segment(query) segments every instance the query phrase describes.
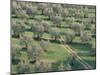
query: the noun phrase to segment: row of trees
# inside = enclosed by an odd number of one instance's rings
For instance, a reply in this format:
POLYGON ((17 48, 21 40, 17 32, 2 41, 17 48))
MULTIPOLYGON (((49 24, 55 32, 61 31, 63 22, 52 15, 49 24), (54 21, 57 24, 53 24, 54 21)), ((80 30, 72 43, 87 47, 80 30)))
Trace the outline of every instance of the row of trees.
POLYGON ((77 18, 81 18, 83 15, 83 18, 89 18, 90 20, 94 20, 91 18, 95 18, 95 15, 87 15, 89 14, 89 10, 87 6, 76 6, 80 8, 69 7, 71 8, 67 7, 64 7, 64 5, 58 4, 54 4, 40 3, 36 4, 38 3, 27 3, 25 2, 21 3, 14 1, 12 3, 12 13, 18 17, 21 18, 31 18, 29 17, 34 18, 35 15, 40 15, 41 13, 37 13, 42 11, 42 16, 43 15, 45 15, 49 17, 49 19, 53 20, 53 18, 57 19, 59 22, 68 17, 71 17, 69 16, 70 14, 72 18, 73 17, 77 18), (72 16, 73 15, 75 16, 72 16))
MULTIPOLYGON (((41 10, 43 15, 45 15, 49 16, 49 18, 53 23, 55 27, 61 27, 63 19, 65 19, 62 17, 67 17, 71 10, 68 9, 70 8, 65 8, 63 5, 59 4, 49 4, 41 3, 37 4, 41 7, 38 7, 35 3, 31 3, 27 4, 25 2, 23 3, 19 3, 14 1, 12 5, 13 9, 13 11, 14 9, 16 13, 14 13, 17 17, 22 18, 23 18, 26 22, 28 20, 25 20, 29 16, 33 17, 38 12, 41 10)), ((41 21, 43 20, 39 17, 34 19, 38 20, 37 21, 37 23, 36 24, 32 24, 31 28, 33 32, 34 36, 33 37, 37 39, 41 39, 41 38, 43 35, 45 31, 50 33, 51 35, 51 37, 55 38, 55 40, 61 36, 59 35, 61 35, 59 30, 56 28, 51 28, 45 21, 41 21)), ((74 18, 72 18, 72 20, 70 21, 72 21, 70 26, 72 30, 71 32, 66 32, 66 39, 64 39, 68 41, 66 42, 72 42, 72 39, 73 41, 75 35, 80 35, 80 38, 83 42, 85 37, 82 35, 88 35, 84 33, 87 33, 85 32, 84 32, 84 28, 85 30, 86 26, 83 21, 81 24, 77 23, 76 23, 74 18), (71 37, 73 38, 70 38, 71 37)), ((22 36, 25 30, 25 26, 24 22, 18 22, 20 23, 16 22, 18 23, 14 22, 16 23, 12 23, 12 32, 15 36, 20 37, 22 36)), ((88 8, 86 7, 82 8, 84 7, 80 6, 80 8, 81 9, 75 8, 79 10, 76 12, 79 17, 80 12, 85 13, 85 11, 87 16, 88 12, 88 8)), ((96 27, 94 27, 90 29, 92 30, 90 31, 95 32, 94 29, 96 27)), ((68 23, 67 21, 66 23, 68 23)), ((87 37, 86 39, 88 39, 87 37)))
POLYGON ((67 71, 72 70, 72 66, 74 65, 76 61, 76 57, 73 55, 68 55, 65 59, 64 61, 58 61, 54 63, 49 63, 45 61, 41 60, 37 60, 39 61, 35 62, 35 66, 32 66, 30 67, 28 62, 24 61, 22 61, 19 63, 17 65, 16 70, 17 68, 17 73, 30 73, 28 72, 32 73, 34 69, 35 72, 44 72, 57 71, 67 71), (55 66, 55 64, 56 64, 56 65, 55 66))
MULTIPOLYGON (((33 34, 33 38, 37 39, 41 39, 44 33, 45 32, 49 32, 47 33, 51 34, 51 38, 55 40, 60 39, 61 34, 59 30, 59 28, 54 27, 50 27, 45 21, 39 22, 40 21, 36 22, 35 26, 34 23, 31 28, 32 30, 30 31, 32 31, 34 35, 33 34)), ((93 28, 92 27, 91 32, 90 34, 89 32, 88 32, 84 30, 84 25, 83 24, 75 23, 76 24, 72 24, 70 30, 68 30, 65 34, 65 38, 66 42, 72 42, 72 41, 75 37, 75 35, 80 35, 80 40, 83 42, 88 42, 88 40, 90 40, 92 36, 92 34, 91 33, 94 33, 95 33, 95 29, 93 28)), ((25 25, 22 20, 22 22, 18 21, 20 22, 12 21, 13 22, 15 23, 12 23, 12 35, 16 37, 20 37, 20 38, 24 35, 25 29, 25 25)))

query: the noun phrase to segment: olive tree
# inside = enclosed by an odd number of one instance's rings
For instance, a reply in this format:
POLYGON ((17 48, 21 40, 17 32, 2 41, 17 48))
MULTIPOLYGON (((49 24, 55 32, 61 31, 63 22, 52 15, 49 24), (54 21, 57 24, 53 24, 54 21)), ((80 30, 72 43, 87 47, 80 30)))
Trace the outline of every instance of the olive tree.
POLYGON ((65 71, 65 67, 63 63, 60 63, 59 68, 58 66, 59 71, 65 71))
POLYGON ((40 46, 43 48, 44 52, 47 52, 49 48, 50 43, 51 42, 47 41, 42 40, 41 42, 40 40, 40 46))
POLYGON ((80 39, 82 43, 89 43, 91 39, 91 33, 86 31, 82 32, 81 31, 80 39))
POLYGON ((91 55, 96 55, 96 45, 94 41, 93 40, 91 44, 93 45, 91 45, 92 49, 90 52, 91 55))
POLYGON ((33 62, 39 61, 43 52, 42 48, 40 46, 36 45, 32 45, 28 47, 28 56, 30 61, 35 61, 33 62))
POLYGON ((46 21, 42 21, 41 24, 43 25, 44 29, 45 32, 49 32, 50 31, 50 27, 48 23, 46 21))
POLYGON ((73 39, 74 41, 75 36, 75 32, 73 31, 67 31, 65 37, 65 42, 68 43, 72 43, 73 39))
POLYGON ((28 35, 24 35, 20 40, 21 40, 21 44, 25 46, 23 47, 26 49, 28 49, 28 46, 31 45, 32 41, 32 37, 28 35))
POLYGON ((84 17, 84 13, 82 9, 77 9, 76 14, 75 16, 80 18, 84 17))
POLYGON ((96 33, 96 26, 94 25, 92 25, 91 30, 92 35, 95 35, 96 33))
POLYGON ((71 26, 71 30, 72 28, 75 32, 75 34, 80 34, 80 32, 84 30, 85 27, 83 23, 82 24, 78 23, 73 23, 71 26))
POLYGON ((49 8, 44 9, 43 13, 49 17, 50 20, 51 17, 52 15, 53 17, 54 13, 53 9, 49 7, 49 8))
POLYGON ((42 37, 44 32, 44 28, 42 24, 38 23, 37 24, 32 26, 32 30, 34 34, 34 36, 33 37, 37 39, 41 39, 41 37, 42 37))
POLYGON ((44 11, 48 6, 48 4, 44 3, 39 3, 38 5, 38 9, 42 11, 42 15, 44 11))
POLYGON ((51 64, 47 62, 43 61, 38 61, 37 63, 36 61, 35 67, 35 71, 38 72, 46 72, 51 71, 51 64))
POLYGON ((25 10, 19 9, 17 11, 16 9, 16 14, 17 18, 21 18, 26 20, 28 17, 28 16, 25 10))
POLYGON ((60 33, 58 29, 56 28, 51 28, 50 32, 49 33, 51 34, 51 38, 55 40, 59 39, 60 37, 60 33))
POLYGON ((68 16, 69 12, 67 8, 63 8, 62 14, 61 14, 63 18, 64 16, 64 18, 68 16))
POLYGON ((11 35, 17 37, 21 38, 23 36, 25 29, 25 23, 24 25, 23 21, 19 21, 17 22, 12 20, 12 24, 11 22, 12 26, 12 30, 11 30, 13 35, 11 35))
POLYGON ((31 17, 32 16, 33 17, 36 13, 37 15, 37 6, 33 5, 28 5, 26 8, 26 14, 27 14, 31 17))
POLYGON ((61 27, 62 19, 63 19, 60 15, 56 14, 55 16, 51 16, 51 19, 55 25, 55 26, 60 27, 61 27))
POLYGON ((16 66, 16 70, 18 74, 23 74, 30 73, 31 72, 29 64, 24 62, 21 62, 16 66))
POLYGON ((76 55, 75 51, 73 51, 67 55, 63 61, 63 65, 64 65, 66 70, 72 70, 72 66, 74 66, 77 60, 77 53, 76 55))
POLYGON ((88 12, 89 10, 87 6, 85 6, 83 13, 84 11, 84 17, 87 18, 89 17, 89 13, 88 12))
POLYGON ((60 4, 53 4, 52 7, 54 11, 54 13, 61 15, 61 14, 63 10, 62 5, 60 4))
POLYGON ((21 8, 20 5, 18 5, 16 1, 12 1, 12 12, 11 10, 12 14, 16 15, 17 9, 21 8))
POLYGON ((19 60, 20 62, 19 57, 21 56, 20 49, 21 51, 21 47, 18 45, 13 43, 11 46, 11 50, 12 62, 14 64, 18 64, 19 60))
POLYGON ((69 54, 66 58, 65 60, 64 58, 62 65, 63 63, 63 70, 72 70, 72 67, 75 61, 76 56, 74 59, 73 55, 71 55, 69 54))

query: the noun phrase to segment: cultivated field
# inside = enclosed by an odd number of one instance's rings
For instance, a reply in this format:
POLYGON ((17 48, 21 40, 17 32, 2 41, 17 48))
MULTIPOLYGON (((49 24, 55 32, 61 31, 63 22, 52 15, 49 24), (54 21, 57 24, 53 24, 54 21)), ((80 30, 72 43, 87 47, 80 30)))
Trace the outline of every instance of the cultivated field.
POLYGON ((62 4, 44 3, 28 2, 14 1, 12 2, 11 21, 11 63, 12 61, 11 67, 12 73, 16 74, 16 73, 20 74, 25 73, 31 73, 46 72, 65 71, 81 70, 94 69, 96 68, 96 47, 95 49, 96 41, 96 19, 95 21, 96 13, 95 15, 96 8, 95 6, 79 5, 62 4))

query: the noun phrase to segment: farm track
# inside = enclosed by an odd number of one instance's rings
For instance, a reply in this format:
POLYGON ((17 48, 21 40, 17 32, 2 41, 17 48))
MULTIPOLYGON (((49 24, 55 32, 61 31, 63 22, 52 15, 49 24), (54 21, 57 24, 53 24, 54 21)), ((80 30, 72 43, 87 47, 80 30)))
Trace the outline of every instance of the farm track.
POLYGON ((60 42, 63 44, 61 46, 66 49, 69 54, 73 55, 74 54, 76 58, 77 61, 81 64, 82 64, 82 66, 86 69, 92 69, 92 66, 90 65, 81 58, 75 51, 66 44, 63 43, 64 40, 62 36, 61 37, 60 42))

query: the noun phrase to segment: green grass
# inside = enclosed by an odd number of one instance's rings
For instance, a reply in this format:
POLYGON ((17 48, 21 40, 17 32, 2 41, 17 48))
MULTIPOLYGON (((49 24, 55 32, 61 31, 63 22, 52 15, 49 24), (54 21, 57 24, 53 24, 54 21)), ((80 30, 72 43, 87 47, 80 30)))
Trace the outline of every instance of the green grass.
POLYGON ((20 40, 16 38, 11 38, 11 42, 14 44, 20 45, 20 40))
POLYGON ((94 70, 96 67, 96 57, 94 56, 82 56, 81 58, 87 62, 89 63, 87 64, 90 64, 94 70))
POLYGON ((13 65, 12 63, 11 68, 12 71, 10 72, 15 73, 16 73, 16 65, 13 65))
POLYGON ((57 61, 58 60, 62 60, 66 57, 68 53, 67 53, 66 49, 64 49, 61 45, 54 43, 52 43, 47 53, 43 55, 44 60, 45 59, 48 59, 57 61))
POLYGON ((70 44, 71 47, 76 50, 76 51, 80 57, 94 68, 95 68, 95 62, 96 64, 95 58, 96 60, 95 56, 91 56, 90 54, 91 46, 89 45, 76 44, 74 43, 75 44, 70 44))

